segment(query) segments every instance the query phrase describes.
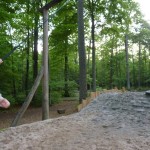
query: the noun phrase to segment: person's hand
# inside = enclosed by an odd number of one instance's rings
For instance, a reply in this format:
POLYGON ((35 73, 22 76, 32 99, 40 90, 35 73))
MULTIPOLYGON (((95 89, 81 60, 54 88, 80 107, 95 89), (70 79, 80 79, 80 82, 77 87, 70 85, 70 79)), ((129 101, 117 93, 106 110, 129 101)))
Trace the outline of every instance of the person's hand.
POLYGON ((1 93, 0 95, 0 107, 7 108, 10 106, 10 102, 6 99, 1 96, 1 93))
POLYGON ((10 106, 10 102, 6 99, 2 99, 1 101, 0 99, 0 107, 7 108, 10 106))
POLYGON ((2 61, 4 60, 0 59, 0 64, 4 62, 2 61))

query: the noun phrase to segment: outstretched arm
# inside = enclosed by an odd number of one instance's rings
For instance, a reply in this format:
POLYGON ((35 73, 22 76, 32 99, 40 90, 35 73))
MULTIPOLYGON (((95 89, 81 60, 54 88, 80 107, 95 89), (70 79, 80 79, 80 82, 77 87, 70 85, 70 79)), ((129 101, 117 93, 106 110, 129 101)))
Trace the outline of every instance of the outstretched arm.
MULTIPOLYGON (((0 95, 0 107, 7 108, 10 106, 10 103, 7 99, 3 98, 1 94, 0 95)), ((0 64, 3 62, 3 61, 4 60, 0 59, 0 64)))

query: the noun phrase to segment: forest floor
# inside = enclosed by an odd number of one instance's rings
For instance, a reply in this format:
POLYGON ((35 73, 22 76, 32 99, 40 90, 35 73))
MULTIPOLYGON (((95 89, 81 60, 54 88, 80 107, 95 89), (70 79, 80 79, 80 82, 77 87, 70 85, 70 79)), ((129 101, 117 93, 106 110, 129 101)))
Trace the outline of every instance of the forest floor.
POLYGON ((150 150, 150 97, 146 96, 144 92, 126 92, 124 93, 110 92, 101 94, 93 101, 86 107, 79 112, 67 116, 63 116, 58 118, 27 124, 16 127, 9 128, 5 130, 0 132, 0 149, 5 150, 150 150))
MULTIPOLYGON (((50 112, 49 114, 50 118, 56 118, 67 115, 78 112, 77 111, 78 99, 79 98, 74 97, 70 98, 69 97, 67 98, 63 98, 63 102, 59 103, 60 104, 55 104, 51 106, 50 107, 50 112), (65 109, 65 113, 64 114, 60 114, 56 111, 59 109, 65 109)), ((8 109, 4 109, 0 111, 0 130, 4 128, 9 128, 12 122, 15 117, 15 116, 20 108, 20 107, 11 107, 8 109)), ((19 123, 20 125, 22 124, 33 123, 31 122, 41 121, 42 119, 42 109, 38 107, 29 107, 25 113, 23 117, 19 123)))

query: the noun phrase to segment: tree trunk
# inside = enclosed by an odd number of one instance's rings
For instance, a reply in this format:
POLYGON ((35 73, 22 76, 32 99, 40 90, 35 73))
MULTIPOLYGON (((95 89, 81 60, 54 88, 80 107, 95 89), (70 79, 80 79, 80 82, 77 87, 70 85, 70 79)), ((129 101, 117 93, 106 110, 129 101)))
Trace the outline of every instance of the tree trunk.
MULTIPOLYGON (((16 82, 14 74, 15 73, 14 66, 14 59, 12 55, 11 59, 12 57, 11 61, 12 59, 12 67, 11 67, 13 75, 12 76, 12 94, 15 99, 16 97, 16 82)), ((13 44, 12 43, 13 39, 11 33, 11 28, 10 28, 11 42, 11 49, 13 49, 13 44)))
MULTIPOLYGON (((39 14, 37 13, 35 13, 34 24, 34 36, 33 34, 34 38, 34 42, 33 53, 33 80, 35 80, 37 76, 38 72, 38 26, 39 22, 38 24, 39 20, 39 14)), ((35 6, 35 10, 38 10, 39 8, 39 1, 35 1, 34 8, 35 6)), ((35 91, 35 94, 33 98, 33 103, 36 99, 36 95, 37 95, 35 91)))
MULTIPOLYGON (((149 65, 148 69, 149 67, 148 72, 149 72, 148 76, 150 77, 150 58, 149 61, 148 67, 149 65)), ((150 57, 150 44, 149 46, 149 59, 150 57)), ((150 81, 149 79, 148 85, 150 88, 150 81)))
POLYGON ((90 68, 90 56, 91 44, 91 39, 89 42, 89 48, 87 52, 88 52, 87 57, 87 68, 89 74, 90 68))
POLYGON ((139 60, 138 73, 138 88, 142 87, 141 86, 141 44, 139 40, 139 60))
MULTIPOLYGON (((38 73, 38 26, 39 16, 36 12, 35 15, 34 23, 35 25, 34 28, 34 44, 33 59, 33 79, 35 79, 38 73)), ((39 6, 40 5, 35 2, 36 3, 35 6, 37 5, 38 6, 34 8, 37 8, 34 10, 38 10, 39 6)))
POLYGON ((132 85, 134 88, 136 84, 135 81, 135 64, 133 51, 132 49, 132 71, 133 69, 132 74, 132 79, 133 77, 132 81, 132 85))
POLYGON ((110 63, 110 86, 109 84, 111 90, 113 87, 113 73, 114 75, 113 71, 114 67, 113 69, 113 55, 114 57, 113 51, 113 47, 111 50, 110 63))
MULTIPOLYGON (((28 34, 27 43, 26 56, 26 67, 25 80, 25 91, 26 97, 28 93, 28 89, 29 77, 29 57, 30 45, 29 32, 30 28, 29 30, 29 25, 27 26, 28 34)), ((27 15, 29 12, 29 1, 27 1, 27 15)))
POLYGON ((95 92, 96 90, 96 68, 95 53, 95 33, 94 35, 95 31, 95 27, 94 20, 95 22, 94 13, 94 4, 93 0, 92 1, 92 2, 89 0, 89 5, 90 9, 91 13, 90 11, 91 15, 91 25, 92 23, 91 30, 91 34, 92 40, 91 38, 92 44, 92 91, 95 92))
POLYGON ((84 27, 83 12, 83 0, 79 0, 78 3, 78 42, 79 58, 79 103, 82 103, 82 100, 86 98, 87 94, 87 90, 86 75, 86 55, 85 48, 84 33, 84 27))
POLYGON ((12 89, 12 94, 15 99, 16 97, 16 81, 14 75, 14 71, 15 73, 14 68, 14 64, 13 55, 12 58, 12 71, 13 75, 12 80, 12 86, 13 84, 12 89))
POLYGON ((147 62, 146 49, 144 49, 144 54, 142 55, 144 55, 142 60, 143 60, 144 63, 142 69, 143 67, 143 72, 142 85, 146 87, 147 85, 147 83, 145 82, 147 74, 147 70, 148 72, 147 67, 147 62))
POLYGON ((120 65, 119 67, 118 53, 118 49, 117 42, 116 43, 116 50, 115 57, 116 57, 115 61, 116 67, 115 66, 117 80, 117 84, 114 86, 118 86, 116 87, 120 88, 120 80, 119 76, 120 68, 119 69, 120 65))
POLYGON ((128 51, 128 36, 126 33, 125 38, 125 46, 126 60, 126 75, 127 85, 127 89, 130 90, 130 77, 129 68, 129 64, 128 51))
POLYGON ((26 67, 25 80, 25 93, 27 97, 28 94, 28 90, 29 76, 29 52, 30 46, 29 33, 29 27, 28 30, 28 36, 27 43, 26 56, 27 54, 26 59, 26 67))
POLYGON ((68 46, 68 39, 67 37, 65 44, 66 44, 65 55, 65 61, 64 74, 65 87, 64 88, 64 95, 65 97, 69 97, 70 96, 69 93, 68 81, 69 79, 69 74, 68 70, 69 72, 68 58, 68 48, 67 50, 68 46))

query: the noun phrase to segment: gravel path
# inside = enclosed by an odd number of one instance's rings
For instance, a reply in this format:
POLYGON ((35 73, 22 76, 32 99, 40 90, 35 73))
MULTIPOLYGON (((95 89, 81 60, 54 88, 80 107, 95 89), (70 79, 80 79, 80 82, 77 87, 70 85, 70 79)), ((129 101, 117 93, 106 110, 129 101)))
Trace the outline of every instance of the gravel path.
POLYGON ((30 124, 23 125, 13 128, 9 128, 6 130, 0 132, 0 150, 150 150, 150 97, 146 97, 144 92, 136 92, 116 93, 108 93, 102 94, 93 101, 85 108, 81 112, 68 116, 62 117, 55 119, 51 119, 44 121, 37 122, 30 124))

